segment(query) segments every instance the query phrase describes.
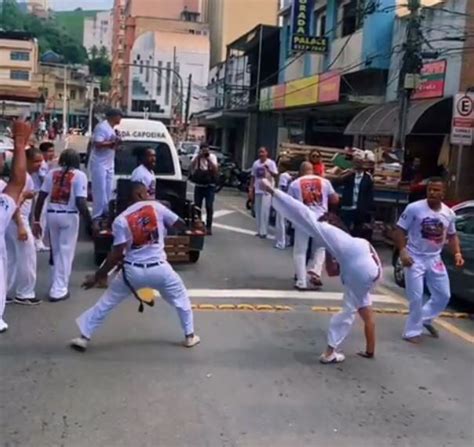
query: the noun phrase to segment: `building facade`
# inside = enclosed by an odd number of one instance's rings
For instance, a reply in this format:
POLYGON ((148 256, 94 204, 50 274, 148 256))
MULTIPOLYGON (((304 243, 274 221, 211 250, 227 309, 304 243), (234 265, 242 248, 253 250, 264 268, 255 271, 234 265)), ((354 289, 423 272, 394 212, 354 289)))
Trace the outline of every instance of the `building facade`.
POLYGON ((130 77, 129 96, 127 107, 129 116, 147 116, 151 118, 163 120, 168 123, 182 123, 187 93, 189 87, 192 94, 189 112, 194 113, 207 107, 207 98, 196 95, 196 91, 202 91, 208 83, 209 65, 209 41, 207 35, 197 35, 175 32, 156 31, 143 34, 138 37, 134 44, 131 57, 130 77))
MULTIPOLYGON (((206 3, 201 0, 178 0, 171 2, 164 0, 129 0, 125 2, 116 1, 114 9, 114 37, 116 32, 123 31, 123 35, 118 33, 119 51, 113 51, 113 74, 111 98, 113 104, 134 115, 152 113, 151 117, 171 120, 182 115, 184 106, 181 91, 186 92, 188 75, 192 73, 192 87, 205 88, 209 69, 209 28, 203 21, 202 9, 206 3), (141 63, 151 66, 146 72, 139 67, 141 63), (161 62, 162 70, 158 70, 159 65, 153 65, 151 61, 161 62), (176 114, 178 102, 180 113, 176 114), (167 83, 167 73, 171 77, 167 83), (158 89, 156 84, 162 85, 158 89)), ((200 106, 195 100, 191 105, 195 110, 200 106)))
POLYGON ((206 9, 206 19, 209 23, 211 44, 211 58, 210 63, 211 67, 226 60, 228 45, 249 30, 259 24, 270 25, 277 25, 277 15, 279 0, 209 0, 202 6, 206 9))
POLYGON ((102 11, 91 17, 84 18, 84 32, 83 45, 90 56, 91 50, 94 47, 99 50, 103 47, 107 50, 108 57, 111 57, 112 53, 113 22, 114 18, 112 11, 102 11))
POLYGON ((16 116, 20 114, 23 109, 29 110, 31 104, 39 101, 39 95, 33 84, 34 77, 38 71, 38 42, 32 35, 22 32, 8 32, 0 31, 0 99, 2 116, 16 116))

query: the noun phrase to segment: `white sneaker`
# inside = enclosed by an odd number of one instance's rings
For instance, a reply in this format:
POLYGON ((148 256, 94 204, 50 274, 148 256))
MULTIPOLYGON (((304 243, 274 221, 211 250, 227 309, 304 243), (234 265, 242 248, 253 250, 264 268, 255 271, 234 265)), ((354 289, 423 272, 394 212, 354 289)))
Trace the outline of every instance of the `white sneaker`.
POLYGON ((71 348, 72 348, 80 352, 85 352, 87 348, 88 344, 88 340, 82 337, 78 337, 71 340, 70 344, 71 348))
POLYGON ((342 353, 334 351, 330 356, 326 356, 323 352, 319 358, 321 363, 326 364, 336 363, 340 363, 344 361, 346 356, 342 353))
POLYGON ((0 333, 3 333, 7 331, 8 329, 8 325, 4 320, 0 318, 0 333))
POLYGON ((194 335, 191 337, 186 337, 184 342, 183 345, 188 348, 194 347, 195 346, 201 342, 200 338, 198 335, 194 335))

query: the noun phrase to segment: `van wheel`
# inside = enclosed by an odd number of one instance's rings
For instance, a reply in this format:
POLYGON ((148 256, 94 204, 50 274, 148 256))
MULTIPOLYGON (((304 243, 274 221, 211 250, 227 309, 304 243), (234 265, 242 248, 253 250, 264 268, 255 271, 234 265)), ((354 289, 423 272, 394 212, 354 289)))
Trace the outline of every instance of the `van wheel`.
POLYGON ((100 266, 103 262, 106 259, 107 255, 106 253, 98 252, 94 252, 94 261, 96 266, 100 266))
POLYGON ((190 251, 189 255, 190 257, 190 262, 193 263, 197 263, 197 262, 199 259, 200 255, 200 251, 190 251))

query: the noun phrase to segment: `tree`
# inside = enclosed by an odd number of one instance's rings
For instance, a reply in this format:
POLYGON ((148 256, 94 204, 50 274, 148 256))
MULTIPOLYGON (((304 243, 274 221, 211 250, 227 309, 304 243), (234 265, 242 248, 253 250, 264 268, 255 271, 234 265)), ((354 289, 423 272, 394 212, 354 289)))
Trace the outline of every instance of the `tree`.
POLYGON ((93 45, 90 50, 90 56, 92 60, 94 60, 98 57, 99 51, 96 45, 93 45))
POLYGON ((108 59, 108 51, 106 47, 102 45, 99 51, 99 58, 104 59, 108 59))

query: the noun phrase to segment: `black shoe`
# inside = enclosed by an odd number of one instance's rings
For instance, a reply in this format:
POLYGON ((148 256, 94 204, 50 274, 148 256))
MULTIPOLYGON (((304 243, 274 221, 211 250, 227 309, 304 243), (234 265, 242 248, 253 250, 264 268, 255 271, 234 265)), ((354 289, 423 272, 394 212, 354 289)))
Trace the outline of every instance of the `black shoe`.
POLYGON ((433 338, 439 338, 439 331, 431 324, 427 323, 422 325, 424 326, 424 327, 429 333, 433 338))
POLYGON ((212 228, 208 227, 206 230, 206 235, 211 236, 212 234, 212 228))
POLYGON ((50 296, 49 299, 50 302, 54 303, 66 300, 71 297, 69 292, 63 296, 59 298, 54 298, 50 296))
POLYGON ((42 300, 39 298, 35 298, 25 299, 15 298, 14 301, 17 304, 29 306, 32 306, 41 304, 42 300))
POLYGON ((12 304, 16 301, 14 299, 10 297, 6 297, 6 302, 4 303, 8 304, 12 304))

